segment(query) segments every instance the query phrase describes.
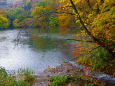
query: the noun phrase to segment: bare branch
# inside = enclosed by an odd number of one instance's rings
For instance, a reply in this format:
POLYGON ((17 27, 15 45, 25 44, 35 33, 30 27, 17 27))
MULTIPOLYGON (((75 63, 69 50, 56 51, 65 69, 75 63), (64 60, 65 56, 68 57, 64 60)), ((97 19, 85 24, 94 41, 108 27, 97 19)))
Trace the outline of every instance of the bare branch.
POLYGON ((65 39, 67 40, 71 40, 83 42, 89 42, 93 43, 95 41, 87 41, 76 39, 65 39))
POLYGON ((51 12, 39 14, 41 15, 36 18, 39 18, 50 13, 62 14, 65 13, 66 14, 75 15, 75 14, 68 12, 61 12, 51 11, 51 12))

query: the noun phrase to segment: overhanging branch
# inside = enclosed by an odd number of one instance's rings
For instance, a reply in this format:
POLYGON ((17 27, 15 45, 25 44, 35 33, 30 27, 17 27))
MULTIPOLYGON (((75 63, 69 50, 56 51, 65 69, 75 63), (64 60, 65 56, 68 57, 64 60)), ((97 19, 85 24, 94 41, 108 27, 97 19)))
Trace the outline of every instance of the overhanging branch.
POLYGON ((71 15, 75 15, 75 14, 68 12, 62 12, 53 11, 49 12, 40 14, 41 15, 36 18, 39 18, 50 13, 63 14, 63 13, 71 15))
POLYGON ((83 42, 89 42, 93 43, 95 41, 89 41, 91 40, 87 41, 86 41, 78 39, 67 39, 65 40, 70 40, 83 42))
POLYGON ((93 36, 93 35, 88 29, 85 25, 82 19, 81 18, 81 17, 75 5, 72 0, 70 0, 70 2, 72 6, 72 7, 78 16, 78 18, 82 26, 90 37, 99 45, 104 48, 114 57, 115 57, 115 53, 113 51, 113 49, 112 49, 107 46, 102 42, 100 41, 102 40, 100 40, 93 36))

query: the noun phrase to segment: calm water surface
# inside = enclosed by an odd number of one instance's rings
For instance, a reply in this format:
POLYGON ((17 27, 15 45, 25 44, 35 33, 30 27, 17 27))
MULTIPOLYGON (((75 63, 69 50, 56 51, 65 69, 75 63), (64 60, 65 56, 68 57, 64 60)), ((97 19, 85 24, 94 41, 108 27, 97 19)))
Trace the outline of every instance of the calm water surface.
MULTIPOLYGON (((54 67, 61 64, 61 63, 65 62, 70 61, 71 57, 73 56, 71 52, 71 42, 63 39, 65 38, 64 36, 60 36, 57 34, 49 34, 51 35, 45 34, 37 35, 39 36, 30 35, 30 37, 26 35, 27 34, 23 31, 22 31, 20 36, 18 37, 20 40, 17 39, 17 36, 19 32, 19 30, 9 30, 7 31, 1 31, 0 34, 0 66, 2 66, 6 68, 8 70, 18 70, 20 68, 24 69, 25 68, 30 68, 35 71, 37 72, 41 72, 42 71, 48 67, 54 67)), ((70 36, 67 37, 71 37, 71 34, 70 36)))

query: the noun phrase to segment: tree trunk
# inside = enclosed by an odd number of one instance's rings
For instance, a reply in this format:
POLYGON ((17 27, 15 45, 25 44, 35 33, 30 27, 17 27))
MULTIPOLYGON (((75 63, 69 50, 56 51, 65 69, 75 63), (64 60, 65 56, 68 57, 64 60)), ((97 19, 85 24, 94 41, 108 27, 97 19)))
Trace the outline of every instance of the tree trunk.
MULTIPOLYGON (((78 15, 78 19, 79 19, 82 26, 90 37, 92 38, 94 42, 95 42, 102 47, 108 51, 112 56, 113 57, 115 57, 115 52, 114 54, 113 49, 111 49, 107 46, 104 45, 106 44, 100 41, 100 40, 93 36, 93 35, 87 28, 84 24, 83 20, 81 18, 81 16, 80 16, 78 11, 75 5, 72 0, 70 0, 72 7, 78 15)), ((112 59, 113 59, 113 58, 112 57, 112 59)))

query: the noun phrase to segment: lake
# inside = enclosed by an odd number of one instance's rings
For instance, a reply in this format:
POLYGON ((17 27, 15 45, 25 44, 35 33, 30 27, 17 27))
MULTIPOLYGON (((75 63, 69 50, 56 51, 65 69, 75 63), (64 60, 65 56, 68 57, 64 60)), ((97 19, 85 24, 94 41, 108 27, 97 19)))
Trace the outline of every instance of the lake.
POLYGON ((71 38, 72 36, 72 34, 64 35, 66 36, 61 36, 58 34, 49 34, 43 33, 41 34, 39 33, 36 35, 30 33, 29 36, 26 31, 22 30, 23 31, 17 30, 8 30, 6 31, 1 31, 0 34, 0 66, 5 67, 7 71, 8 70, 11 70, 16 71, 21 68, 22 69, 29 68, 36 72, 41 72, 45 69, 49 67, 55 67, 65 62, 66 62, 70 61, 73 57, 72 50, 72 41, 64 40, 67 38, 71 38), (20 36, 19 34, 20 32, 20 36))

